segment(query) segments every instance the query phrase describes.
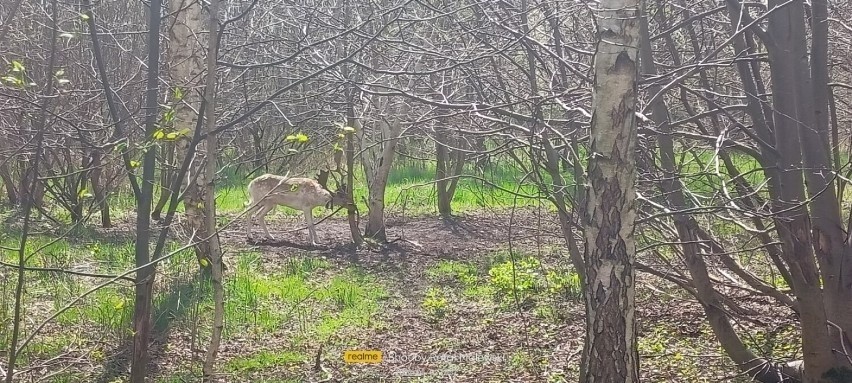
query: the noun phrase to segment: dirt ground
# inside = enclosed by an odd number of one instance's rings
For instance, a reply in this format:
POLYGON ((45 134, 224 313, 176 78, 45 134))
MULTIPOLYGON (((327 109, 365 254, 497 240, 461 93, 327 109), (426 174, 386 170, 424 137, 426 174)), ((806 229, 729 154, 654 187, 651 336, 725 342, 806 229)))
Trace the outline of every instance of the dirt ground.
MULTIPOLYGON (((324 247, 317 249, 308 248, 307 231, 291 231, 303 222, 297 219, 277 221, 269 226, 276 241, 259 244, 266 266, 273 270, 292 254, 294 248, 309 249, 311 255, 328 259, 339 269, 357 265, 371 271, 386 285, 391 296, 381 313, 381 320, 391 325, 357 334, 321 351, 319 357, 304 366, 297 381, 396 382, 553 382, 576 381, 583 345, 584 307, 582 300, 555 302, 560 320, 543 320, 522 304, 504 310, 464 300, 453 301, 451 313, 437 323, 426 315, 420 305, 426 290, 433 286, 424 275, 426 270, 442 260, 481 262, 485 255, 497 250, 510 248, 519 253, 534 254, 552 264, 568 264, 567 253, 558 234, 558 226, 552 215, 523 211, 468 214, 447 222, 436 217, 389 218, 386 225, 390 244, 354 250, 350 243, 348 223, 341 219, 331 219, 318 225, 317 232, 324 247), (376 364, 359 365, 342 363, 341 353, 347 350, 379 350, 395 359, 376 364)), ((656 352, 639 352, 649 359, 641 370, 646 382, 691 382, 732 380, 736 373, 707 332, 701 308, 681 295, 650 291, 639 285, 638 311, 640 336, 649 335, 664 347, 656 352), (681 351, 668 347, 672 336, 699 345, 681 351), (681 363, 666 356, 702 352, 681 363)), ((246 247, 243 227, 225 233, 227 243, 246 247)), ((640 274, 640 285, 649 279, 640 274)))
MULTIPOLYGON (((311 249, 306 230, 290 231, 303 225, 301 220, 293 219, 270 224, 270 230, 275 240, 258 244, 268 268, 275 269, 291 254, 293 248, 311 250, 311 254, 329 259, 340 269, 357 265, 376 273, 391 294, 381 320, 391 326, 361 334, 346 350, 381 350, 385 358, 397 359, 373 365, 346 365, 339 356, 343 349, 326 350, 323 368, 332 375, 329 381, 368 382, 515 382, 548 381, 548 375, 561 373, 566 365, 576 370, 581 350, 582 308, 579 301, 564 307, 571 321, 562 325, 541 323, 528 312, 520 311, 495 313, 493 308, 469 302, 456 302, 450 314, 438 323, 430 320, 419 306, 430 283, 424 274, 427 269, 442 260, 477 262, 485 254, 512 246, 519 252, 530 252, 559 244, 556 222, 537 218, 531 211, 512 213, 482 213, 462 216, 450 221, 435 217, 391 218, 386 221, 389 244, 370 246, 355 250, 351 244, 348 222, 341 219, 328 220, 318 225, 317 230, 323 248, 311 249)), ((226 233, 228 243, 245 242, 243 227, 226 233)), ((328 374, 304 371, 304 382, 329 379, 328 374)), ((546 254, 551 257, 565 256, 561 254, 546 254)))
MULTIPOLYGON (((548 266, 569 265, 567 252, 552 214, 529 210, 468 213, 448 222, 437 217, 388 217, 387 226, 388 244, 370 243, 356 250, 351 244, 347 220, 334 217, 316 225, 321 247, 311 247, 301 218, 269 216, 269 228, 276 240, 250 244, 240 221, 221 232, 228 273, 232 273, 239 253, 257 252, 262 272, 274 276, 297 259, 316 258, 330 265, 309 278, 330 280, 356 268, 373 277, 389 294, 379 305, 371 324, 335 333, 326 339, 306 339, 296 342, 299 331, 286 321, 272 335, 240 334, 228 336, 220 346, 220 382, 421 382, 568 382, 577 380, 584 334, 584 303, 577 297, 535 302, 516 300, 506 296, 475 300, 462 294, 465 287, 451 280, 437 281, 428 274, 442 261, 461 261, 480 266, 479 283, 488 284, 488 257, 499 251, 535 257, 548 266), (305 359, 269 363, 248 373, 229 371, 223 366, 259 352, 284 353, 295 348, 305 359), (424 310, 424 298, 434 288, 445 290, 448 310, 438 319, 424 310), (384 361, 376 364, 344 363, 343 353, 354 350, 382 350, 384 361), (549 315, 541 316, 541 307, 550 308, 549 315)), ((637 299, 639 344, 643 382, 743 382, 709 330, 700 307, 683 292, 640 272, 637 299)), ((158 330, 151 349, 152 382, 196 382, 203 350, 198 349, 196 335, 190 329, 193 321, 209 322, 209 317, 196 318, 190 316, 174 321, 173 326, 158 330)), ((91 370, 89 381, 113 383, 127 372, 127 345, 107 345, 94 335, 80 330, 82 337, 56 361, 30 370, 26 381, 36 381, 61 365, 68 370, 91 370)), ((774 318, 775 323, 745 323, 755 328, 776 326, 793 319, 773 314, 771 302, 755 300, 745 302, 758 318, 774 318)), ((47 333, 66 331, 60 326, 51 326, 47 333)), ((166 320, 178 315, 165 310, 166 320)), ((120 227, 105 235, 118 235, 120 227)), ((262 230, 256 226, 254 233, 258 237, 262 230)), ((78 380, 48 380, 59 383, 78 380)), ((165 275, 160 285, 168 284, 165 275)))

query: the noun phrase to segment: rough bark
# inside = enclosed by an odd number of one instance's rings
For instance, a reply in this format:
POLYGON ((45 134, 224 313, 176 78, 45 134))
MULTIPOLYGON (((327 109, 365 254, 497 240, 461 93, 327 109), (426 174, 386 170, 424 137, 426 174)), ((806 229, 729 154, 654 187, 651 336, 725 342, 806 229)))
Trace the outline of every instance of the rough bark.
MULTIPOLYGON (((177 0, 169 2, 169 12, 174 18, 169 29, 169 45, 168 49, 169 71, 173 86, 180 87, 184 96, 180 105, 176 106, 174 118, 174 131, 188 130, 192 132, 200 128, 197 123, 195 109, 199 102, 194 90, 204 69, 202 47, 197 37, 203 25, 200 2, 192 0, 177 0)), ((204 270, 208 272, 210 268, 208 243, 199 239, 208 237, 204 216, 205 186, 208 181, 203 167, 210 149, 206 147, 206 143, 199 143, 196 156, 187 174, 183 201, 184 205, 187 231, 191 237, 191 241, 196 242, 195 250, 199 265, 204 270)), ((182 139, 177 144, 178 159, 187 156, 190 140, 182 139)))
POLYGON ((586 268, 585 297, 587 310, 586 335, 580 379, 581 383, 614 382, 639 382, 639 372, 635 316, 635 251, 634 232, 636 215, 635 206, 635 149, 637 138, 635 117, 637 89, 640 2, 636 0, 606 0, 601 2, 597 22, 599 39, 594 64, 595 71, 592 115, 585 216, 585 256, 586 268))
POLYGON ((364 235, 380 242, 387 241, 385 221, 385 195, 387 183, 395 156, 396 149, 402 130, 402 123, 401 118, 407 114, 408 108, 406 104, 391 104, 398 101, 386 97, 375 97, 380 120, 374 124, 380 129, 371 133, 377 144, 368 142, 368 135, 363 126, 356 131, 359 135, 362 147, 368 149, 363 150, 361 157, 368 188, 367 206, 368 210, 367 219, 364 235))

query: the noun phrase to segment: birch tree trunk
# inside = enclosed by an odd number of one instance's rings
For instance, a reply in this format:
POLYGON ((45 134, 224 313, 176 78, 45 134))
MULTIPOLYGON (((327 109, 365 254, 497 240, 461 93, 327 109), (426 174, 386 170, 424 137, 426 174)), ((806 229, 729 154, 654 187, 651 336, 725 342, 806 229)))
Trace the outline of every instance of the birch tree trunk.
POLYGON ((639 376, 635 316, 635 244, 633 235, 635 224, 635 149, 637 138, 635 115, 637 86, 640 2, 636 0, 602 0, 599 6, 597 23, 599 40, 595 57, 595 72, 589 158, 585 216, 585 295, 587 311, 586 335, 580 379, 582 383, 593 383, 639 382, 639 376))
MULTIPOLYGON (((169 71, 173 86, 179 86, 183 95, 183 102, 176 107, 174 118, 174 130, 194 132, 197 127, 197 112, 192 108, 197 108, 200 102, 193 88, 198 85, 204 66, 201 42, 197 38, 197 32, 201 31, 203 23, 200 3, 192 0, 175 0, 169 2, 169 13, 175 16, 169 32, 169 71)), ((203 164, 210 150, 205 143, 200 143, 196 156, 187 175, 187 184, 183 202, 184 202, 187 229, 193 242, 199 242, 195 247, 197 259, 201 268, 209 268, 209 243, 199 240, 208 236, 204 218, 204 190, 207 183, 203 164)), ((183 139, 177 145, 178 159, 187 156, 189 140, 183 139)))

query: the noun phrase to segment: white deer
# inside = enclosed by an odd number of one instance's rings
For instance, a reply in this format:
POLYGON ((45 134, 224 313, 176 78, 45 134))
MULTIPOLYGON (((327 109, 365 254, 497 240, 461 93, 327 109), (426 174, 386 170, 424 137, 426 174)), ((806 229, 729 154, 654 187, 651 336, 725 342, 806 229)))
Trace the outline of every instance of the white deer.
POLYGON ((264 217, 277 206, 281 205, 302 211, 310 234, 311 245, 317 246, 317 236, 314 228, 313 215, 313 208, 324 205, 329 208, 336 204, 345 205, 349 203, 344 186, 338 192, 332 193, 316 180, 308 178, 281 176, 272 174, 264 174, 253 179, 248 185, 249 202, 248 219, 246 226, 247 239, 251 241, 254 222, 258 217, 267 239, 273 239, 268 230, 264 217))

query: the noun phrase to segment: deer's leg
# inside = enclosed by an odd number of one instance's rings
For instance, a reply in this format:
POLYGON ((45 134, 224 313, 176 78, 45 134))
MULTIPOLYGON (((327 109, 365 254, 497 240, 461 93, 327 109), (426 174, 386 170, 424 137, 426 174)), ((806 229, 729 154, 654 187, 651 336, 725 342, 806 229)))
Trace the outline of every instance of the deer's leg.
POLYGON ((261 208, 261 210, 257 213, 257 217, 263 230, 265 234, 267 239, 274 239, 269 232, 266 224, 265 217, 270 211, 274 209, 274 206, 266 205, 261 208))
POLYGON ((246 236, 249 241, 252 237, 252 230, 254 225, 255 219, 255 215, 258 213, 259 209, 257 205, 250 207, 245 216, 246 220, 245 227, 246 225, 246 236))
POLYGON ((312 214, 312 209, 305 209, 304 214, 307 227, 308 227, 311 244, 314 246, 317 246, 317 236, 315 232, 312 214))

